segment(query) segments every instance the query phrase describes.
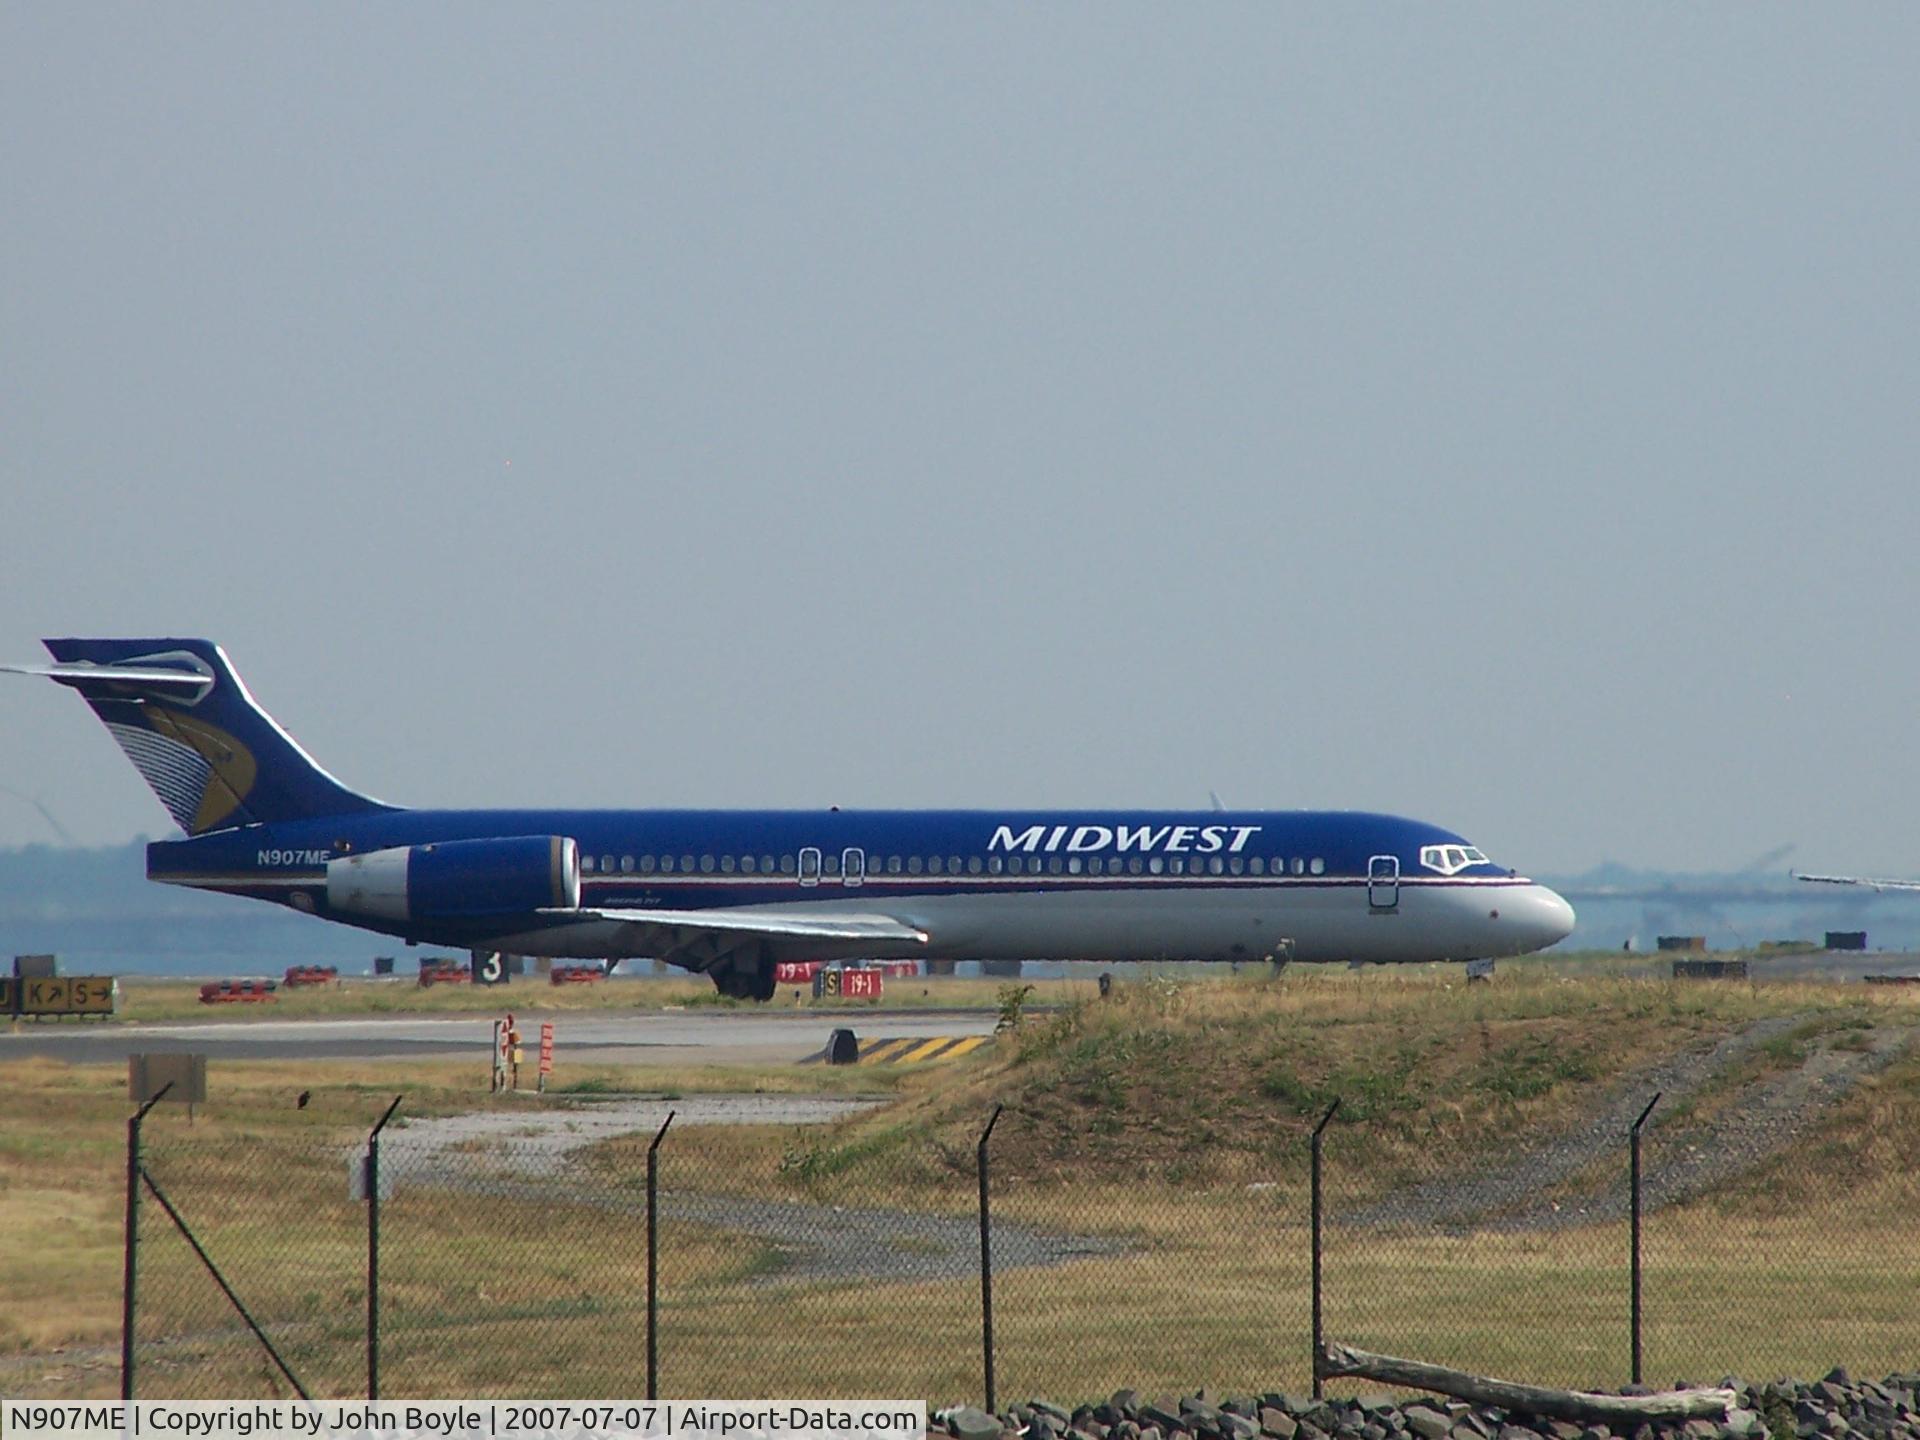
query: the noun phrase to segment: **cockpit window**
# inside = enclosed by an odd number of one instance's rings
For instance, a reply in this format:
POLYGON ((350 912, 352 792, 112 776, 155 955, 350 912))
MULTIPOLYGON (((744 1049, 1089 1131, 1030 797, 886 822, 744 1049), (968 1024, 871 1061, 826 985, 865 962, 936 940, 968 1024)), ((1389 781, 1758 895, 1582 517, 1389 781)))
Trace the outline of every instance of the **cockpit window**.
POLYGON ((1430 845, 1422 847, 1420 854, 1420 862, 1423 867, 1444 875, 1453 875, 1473 865, 1490 863, 1484 853, 1475 847, 1456 845, 1430 845))

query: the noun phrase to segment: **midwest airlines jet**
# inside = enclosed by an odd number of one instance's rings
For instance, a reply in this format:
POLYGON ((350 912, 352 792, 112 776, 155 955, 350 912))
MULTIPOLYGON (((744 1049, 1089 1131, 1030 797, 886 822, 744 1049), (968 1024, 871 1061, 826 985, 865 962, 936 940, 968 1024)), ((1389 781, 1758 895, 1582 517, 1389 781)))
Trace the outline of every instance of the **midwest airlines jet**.
POLYGON ((652 811, 408 810, 352 792, 319 767, 255 702, 219 647, 195 639, 45 641, 55 664, 0 667, 49 677, 80 692, 189 838, 148 846, 150 879, 274 901, 313 915, 417 942, 551 957, 655 958, 710 975, 723 994, 769 999, 777 960, 858 956, 957 959, 1225 960, 1258 957, 1399 962, 1508 956, 1548 947, 1571 932, 1575 915, 1560 895, 1495 864, 1457 834, 1408 819, 1350 812, 652 811))

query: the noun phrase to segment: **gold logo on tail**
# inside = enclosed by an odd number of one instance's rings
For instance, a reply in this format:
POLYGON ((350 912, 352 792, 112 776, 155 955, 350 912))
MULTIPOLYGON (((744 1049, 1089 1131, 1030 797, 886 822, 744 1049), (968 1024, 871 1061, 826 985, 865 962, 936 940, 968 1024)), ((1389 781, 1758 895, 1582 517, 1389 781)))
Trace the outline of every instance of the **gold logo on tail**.
POLYGON ((232 735, 200 719, 148 703, 144 708, 147 721, 157 733, 186 746, 206 760, 211 772, 191 824, 185 827, 189 834, 199 834, 220 824, 237 810, 251 790, 257 778, 257 762, 249 750, 232 735))

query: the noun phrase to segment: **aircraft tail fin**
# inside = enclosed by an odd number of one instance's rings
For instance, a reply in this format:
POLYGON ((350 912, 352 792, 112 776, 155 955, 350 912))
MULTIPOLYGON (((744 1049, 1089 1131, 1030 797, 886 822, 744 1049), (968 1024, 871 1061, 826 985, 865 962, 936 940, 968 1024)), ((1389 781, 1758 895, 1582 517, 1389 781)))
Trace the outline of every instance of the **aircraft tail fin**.
POLYGON ((176 822, 190 836, 241 825, 381 811, 393 808, 350 790, 322 769, 254 700, 219 646, 200 639, 66 639, 45 640, 54 665, 0 665, 0 670, 42 675, 77 690, 104 724, 176 822))

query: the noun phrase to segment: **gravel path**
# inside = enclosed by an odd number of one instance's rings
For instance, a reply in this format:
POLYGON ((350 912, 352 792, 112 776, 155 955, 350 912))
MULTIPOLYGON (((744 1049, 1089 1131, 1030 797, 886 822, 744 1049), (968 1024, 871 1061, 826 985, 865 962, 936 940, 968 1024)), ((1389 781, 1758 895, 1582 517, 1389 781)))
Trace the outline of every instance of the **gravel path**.
MULTIPOLYGON (((414 1121, 382 1140, 382 1168, 398 1187, 425 1184, 540 1203, 561 1200, 642 1215, 644 1192, 570 1165, 573 1153, 617 1136, 652 1133, 675 1110, 675 1129, 712 1125, 800 1125, 826 1123, 885 1103, 885 1099, 823 1096, 701 1095, 670 1101, 638 1098, 596 1102, 548 1112, 480 1113, 414 1121)), ((888 1207, 849 1207, 775 1198, 704 1192, 677 1185, 668 1169, 660 1192, 661 1218, 702 1224, 761 1241, 755 1284, 860 1279, 910 1283, 978 1274, 980 1229, 973 1213, 953 1217, 888 1207)), ((993 1231, 994 1269, 1057 1265, 1082 1257, 1120 1252, 1127 1242, 1110 1237, 1047 1232, 996 1221, 993 1231)))
POLYGON ((1575 1128, 1508 1152, 1502 1163, 1418 1186, 1338 1215, 1339 1223, 1368 1228, 1431 1228, 1446 1231, 1535 1231, 1623 1219, 1629 1210, 1625 1162, 1629 1128, 1656 1091, 1663 1097, 1648 1126, 1644 1155, 1643 1203, 1649 1208, 1676 1204, 1750 1168, 1804 1133, 1820 1112, 1847 1094, 1860 1079, 1890 1064, 1916 1036, 1912 1027, 1888 1027, 1868 1032, 1865 1050, 1835 1050, 1831 1036, 1816 1037, 1805 1063, 1744 1088, 1706 1124, 1667 1129, 1661 1122, 1679 1104, 1754 1050, 1804 1022, 1804 1015, 1763 1020, 1703 1048, 1675 1055, 1616 1084, 1575 1128), (1610 1156, 1619 1159, 1619 1177, 1595 1195, 1556 1200, 1545 1194, 1610 1156))
MULTIPOLYGON (((779 1264, 756 1279, 764 1284, 859 1278, 890 1282, 908 1282, 978 1277, 980 1260, 978 1217, 929 1215, 886 1208, 844 1207, 697 1193, 678 1193, 662 1197, 662 1215, 668 1219, 687 1220, 754 1237, 766 1243, 779 1264)), ((992 1232, 992 1257, 995 1274, 1009 1269, 1060 1265, 1084 1257, 1122 1253, 1128 1243, 1115 1237, 1043 1232, 996 1219, 992 1232)))
MULTIPOLYGON (((1716 1115, 1709 1125, 1683 1125, 1670 1132, 1661 1130, 1649 1151, 1643 1196, 1654 1207, 1686 1200, 1759 1163, 1811 1129, 1822 1111, 1847 1095, 1862 1079, 1889 1066, 1917 1038, 1914 1029, 1883 1027, 1865 1034, 1866 1050, 1838 1050, 1820 1041, 1803 1066, 1769 1078, 1716 1115)), ((1619 1199, 1620 1212, 1625 1213, 1626 1196, 1623 1182, 1619 1199)))
POLYGON ((808 1125, 829 1123, 886 1104, 888 1097, 748 1094, 698 1094, 674 1098, 627 1096, 597 1100, 572 1100, 551 1109, 479 1112, 398 1122, 382 1136, 382 1163, 426 1173, 440 1156, 469 1151, 481 1143, 497 1146, 502 1165, 530 1174, 550 1173, 555 1163, 576 1151, 624 1135, 656 1132, 672 1112, 676 1129, 720 1125, 808 1125))

